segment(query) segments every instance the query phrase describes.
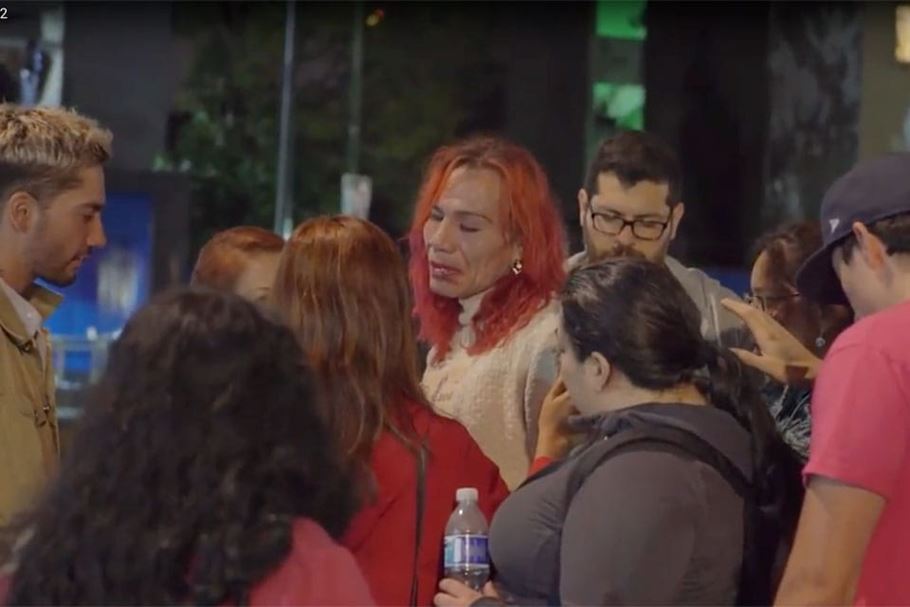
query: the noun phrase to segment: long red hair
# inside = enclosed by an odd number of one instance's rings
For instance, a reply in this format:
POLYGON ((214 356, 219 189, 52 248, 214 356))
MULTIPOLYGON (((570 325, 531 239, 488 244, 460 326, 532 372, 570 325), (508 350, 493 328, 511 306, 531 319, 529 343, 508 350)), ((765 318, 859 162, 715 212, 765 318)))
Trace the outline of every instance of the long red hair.
POLYGON ((429 265, 423 229, 451 173, 459 167, 484 168, 496 171, 502 180, 501 222, 509 236, 522 244, 522 272, 516 276, 510 273, 499 280, 484 299, 475 319, 476 341, 467 352, 474 354, 486 351, 496 346, 515 330, 527 324, 534 315, 547 304, 564 281, 566 248, 564 231, 558 207, 544 171, 530 152, 519 146, 499 138, 483 136, 471 138, 437 150, 431 158, 417 198, 415 213, 409 234, 410 254, 409 271, 415 302, 414 312, 420 323, 420 338, 436 348, 436 360, 442 359, 449 352, 451 340, 457 330, 460 307, 457 300, 433 294, 429 286, 429 265))
POLYGON ((323 216, 306 221, 297 227, 285 246, 271 295, 273 305, 294 332, 326 395, 330 408, 327 414, 331 428, 349 455, 362 461, 369 456, 374 444, 384 430, 390 431, 410 447, 415 449, 414 429, 409 423, 409 407, 427 404, 420 385, 417 348, 411 315, 411 297, 404 261, 392 239, 374 224, 351 216, 323 216))

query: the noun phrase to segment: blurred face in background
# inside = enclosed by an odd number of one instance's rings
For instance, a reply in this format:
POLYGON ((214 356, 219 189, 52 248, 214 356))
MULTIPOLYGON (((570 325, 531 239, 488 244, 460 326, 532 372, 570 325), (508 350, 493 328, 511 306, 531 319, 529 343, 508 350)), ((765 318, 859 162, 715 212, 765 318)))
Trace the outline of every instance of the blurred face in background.
POLYGON ((251 255, 245 262, 245 266, 238 276, 234 285, 233 291, 248 300, 258 304, 263 304, 268 300, 277 271, 281 253, 260 253, 251 255))

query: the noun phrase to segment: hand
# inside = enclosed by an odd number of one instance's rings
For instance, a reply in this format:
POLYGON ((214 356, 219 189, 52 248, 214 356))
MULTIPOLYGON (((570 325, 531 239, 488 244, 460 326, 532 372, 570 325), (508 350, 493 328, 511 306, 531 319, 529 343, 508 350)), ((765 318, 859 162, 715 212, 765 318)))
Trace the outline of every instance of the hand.
POLYGON ((546 396, 541 406, 538 422, 538 439, 534 458, 541 457, 560 458, 566 454, 571 446, 574 432, 568 427, 567 420, 569 416, 577 413, 561 377, 557 377, 557 379, 546 396))
POLYGON ((761 371, 779 382, 789 385, 801 385, 812 382, 816 377, 822 361, 781 325, 766 313, 744 302, 727 298, 720 301, 724 307, 741 318, 754 336, 759 353, 731 347, 732 352, 745 364, 761 371))
POLYGON ((438 607, 468 607, 475 601, 483 597, 488 597, 496 599, 501 599, 491 582, 487 582, 483 589, 483 594, 477 591, 463 583, 453 579, 447 578, 440 581, 439 588, 441 592, 437 593, 434 597, 434 604, 438 607))

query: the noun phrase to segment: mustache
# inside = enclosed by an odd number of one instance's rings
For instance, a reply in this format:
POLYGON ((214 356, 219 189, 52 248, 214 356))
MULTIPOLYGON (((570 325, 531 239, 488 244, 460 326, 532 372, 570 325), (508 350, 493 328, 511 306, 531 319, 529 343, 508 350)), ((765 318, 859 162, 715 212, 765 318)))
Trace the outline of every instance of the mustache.
POLYGON ((614 243, 612 246, 605 250, 601 251, 597 258, 598 261, 602 260, 620 258, 631 258, 646 259, 645 255, 631 246, 620 243, 614 243))

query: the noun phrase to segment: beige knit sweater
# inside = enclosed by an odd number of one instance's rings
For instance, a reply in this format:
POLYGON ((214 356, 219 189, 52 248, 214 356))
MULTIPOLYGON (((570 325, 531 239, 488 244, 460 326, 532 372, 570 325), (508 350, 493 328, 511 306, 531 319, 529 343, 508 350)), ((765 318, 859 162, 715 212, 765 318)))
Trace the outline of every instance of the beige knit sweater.
POLYGON ((472 321, 486 292, 461 301, 460 328, 453 338, 452 348, 444 360, 434 364, 435 348, 429 352, 427 367, 423 376, 423 387, 429 400, 440 414, 456 419, 464 425, 486 455, 499 466, 503 478, 510 489, 514 489, 525 479, 536 441, 538 415, 543 399, 557 376, 556 329, 558 322, 558 304, 553 302, 536 314, 527 325, 516 331, 497 347, 478 355, 469 355, 465 349, 473 343, 474 331, 472 321))

